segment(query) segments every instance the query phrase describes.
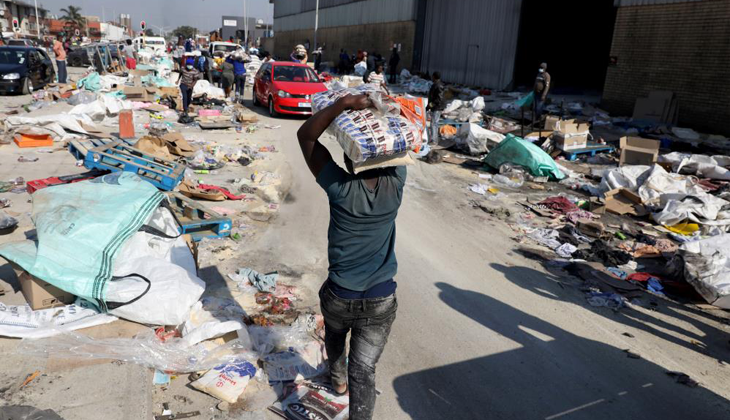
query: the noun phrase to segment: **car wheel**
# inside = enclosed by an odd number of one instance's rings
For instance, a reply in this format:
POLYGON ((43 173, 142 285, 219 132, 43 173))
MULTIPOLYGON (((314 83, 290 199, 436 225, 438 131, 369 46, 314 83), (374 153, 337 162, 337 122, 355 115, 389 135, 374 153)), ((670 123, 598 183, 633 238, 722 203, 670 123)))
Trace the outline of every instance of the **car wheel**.
POLYGON ((254 106, 259 106, 261 105, 257 97, 255 86, 252 91, 252 101, 254 106))
POLYGON ((23 79, 22 86, 22 91, 21 91, 23 95, 27 95, 31 93, 32 89, 30 81, 31 80, 27 77, 23 79))
POLYGON ((275 109, 274 104, 274 100, 272 96, 270 96, 269 99, 269 111, 270 117, 274 118, 278 117, 278 113, 275 109))

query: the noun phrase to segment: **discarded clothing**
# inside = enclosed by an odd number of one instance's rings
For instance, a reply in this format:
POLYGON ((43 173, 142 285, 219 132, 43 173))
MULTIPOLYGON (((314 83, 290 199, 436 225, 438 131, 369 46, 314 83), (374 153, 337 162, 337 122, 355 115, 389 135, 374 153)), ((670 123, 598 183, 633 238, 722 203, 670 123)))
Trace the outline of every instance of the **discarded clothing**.
POLYGON ((571 258, 572 254, 578 249, 575 246, 569 243, 565 243, 554 250, 557 254, 564 258, 571 258))
POLYGON ((261 292, 273 292, 276 287, 276 282, 278 278, 278 273, 274 272, 263 274, 249 268, 240 268, 236 274, 229 274, 230 278, 238 283, 241 283, 247 280, 261 292))
POLYGON ((551 197, 542 201, 537 204, 548 208, 558 213, 565 215, 572 212, 579 210, 577 206, 565 197, 561 196, 557 196, 555 197, 551 197))
POLYGON ((535 231, 531 232, 528 236, 536 241, 541 244, 549 248, 554 250, 560 247, 561 243, 557 239, 559 235, 558 231, 554 229, 536 229, 535 231))
POLYGON ((615 293, 609 293, 591 292, 586 295, 587 302, 592 306, 597 307, 607 307, 612 309, 617 310, 623 307, 624 303, 623 298, 619 295, 615 293))
POLYGON ((574 253, 572 257, 591 261, 602 262, 607 266, 616 267, 628 263, 633 258, 629 254, 623 251, 613 249, 600 239, 593 242, 590 250, 579 250, 574 253))
POLYGON ((623 280, 627 279, 627 273, 624 271, 618 268, 614 267, 608 267, 606 270, 617 277, 623 280))
POLYGON ((566 215, 568 220, 572 223, 577 224, 579 220, 590 220, 596 218, 595 214, 585 210, 580 209, 571 212, 566 215))
POLYGON ((559 240, 562 242, 571 244, 577 246, 583 243, 587 244, 592 242, 593 240, 586 236, 582 234, 574 227, 570 225, 566 224, 558 231, 559 235, 559 240))

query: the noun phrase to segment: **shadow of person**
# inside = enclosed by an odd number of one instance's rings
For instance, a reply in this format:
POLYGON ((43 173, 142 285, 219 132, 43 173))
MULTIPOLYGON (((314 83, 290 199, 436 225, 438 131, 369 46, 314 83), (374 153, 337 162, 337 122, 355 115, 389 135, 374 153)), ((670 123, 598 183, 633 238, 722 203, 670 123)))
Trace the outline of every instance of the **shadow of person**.
MULTIPOLYGON (((631 307, 626 307, 616 312, 606 309, 597 309, 592 312, 609 317, 611 320, 651 334, 658 338, 719 360, 730 361, 730 355, 727 351, 728 333, 709 324, 709 320, 718 322, 717 318, 667 300, 656 298, 648 293, 640 299, 646 304, 649 300, 657 304, 654 308, 658 315, 637 310, 631 307), (660 318, 659 313, 679 321, 671 322, 660 318)), ((505 278, 516 285, 539 295, 554 300, 569 301, 581 305, 586 305, 583 293, 577 290, 573 293, 566 293, 557 284, 563 282, 556 276, 541 272, 528 267, 518 266, 507 266, 497 263, 490 263, 492 268, 504 274, 505 278)))
POLYGON ((661 367, 644 360, 631 359, 620 349, 573 334, 484 294, 462 289, 440 282, 435 284, 440 290, 439 297, 448 306, 492 331, 496 343, 505 343, 516 348, 460 362, 403 375, 395 379, 393 384, 401 408, 414 419, 588 419, 593 420, 624 419, 663 419, 700 418, 710 420, 727 419, 730 414, 730 402, 702 387, 690 388, 675 383, 661 367))

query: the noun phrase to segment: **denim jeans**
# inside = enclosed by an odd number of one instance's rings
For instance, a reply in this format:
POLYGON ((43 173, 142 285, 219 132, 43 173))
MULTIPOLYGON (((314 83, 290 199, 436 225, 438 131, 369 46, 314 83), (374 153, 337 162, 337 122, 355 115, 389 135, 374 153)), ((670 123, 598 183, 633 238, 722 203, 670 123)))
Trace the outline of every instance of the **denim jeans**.
POLYGON ((193 88, 188 87, 187 85, 181 84, 180 87, 182 96, 183 104, 183 112, 187 114, 189 106, 191 104, 192 100, 192 98, 193 88))
POLYGON ((544 103, 541 94, 535 94, 534 97, 534 112, 535 122, 539 122, 540 119, 542 114, 544 103))
POLYGON ((429 143, 438 145, 440 136, 439 131, 439 125, 438 125, 440 118, 442 112, 437 110, 430 111, 431 115, 431 129, 429 143))
POLYGON ((67 70, 66 61, 64 60, 56 60, 57 67, 58 71, 57 78, 58 76, 58 83, 62 83, 63 84, 67 83, 67 70))
POLYGON ((348 383, 350 403, 350 420, 372 420, 376 396, 375 385, 375 366, 381 355, 388 338, 392 324, 396 317, 397 301, 395 294, 386 297, 367 299, 342 299, 333 294, 325 283, 319 293, 322 314, 325 322, 325 344, 328 357, 332 382, 337 385, 348 383), (345 351, 347 332, 351 332, 349 358, 345 351))
POLYGON ((244 95, 245 90, 246 74, 242 74, 238 75, 235 75, 235 88, 236 94, 237 94, 241 97, 245 96, 244 95))

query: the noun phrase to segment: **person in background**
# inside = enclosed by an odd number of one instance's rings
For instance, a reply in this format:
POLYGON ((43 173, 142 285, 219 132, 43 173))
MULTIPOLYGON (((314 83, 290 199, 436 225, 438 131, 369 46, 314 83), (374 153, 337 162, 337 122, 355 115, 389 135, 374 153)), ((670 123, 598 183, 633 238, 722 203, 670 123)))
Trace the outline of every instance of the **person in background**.
POLYGON ((432 82, 433 82, 428 95, 428 109, 431 119, 431 134, 429 144, 438 145, 439 141, 439 122, 441 114, 445 107, 444 98, 444 86, 441 80, 440 72, 434 72, 432 76, 432 82))
POLYGON ((320 304, 325 326, 325 345, 329 361, 330 378, 335 392, 340 395, 349 394, 349 418, 353 420, 372 420, 376 399, 375 377, 376 366, 387 342, 398 308, 395 277, 398 265, 395 254, 396 236, 396 219, 402 199, 408 171, 405 166, 368 170, 355 175, 352 161, 345 155, 345 170, 336 164, 327 148, 318 141, 320 137, 331 123, 342 113, 349 110, 362 110, 373 105, 366 95, 350 95, 343 98, 309 118, 298 131, 297 135, 304 158, 317 183, 325 192, 329 202, 330 216, 328 235, 328 275, 319 292, 320 304), (348 332, 350 336, 349 355, 346 349, 348 332))
POLYGON ((230 98, 231 91, 234 85, 235 80, 235 76, 233 60, 232 56, 228 56, 220 65, 222 70, 221 77, 221 85, 224 90, 226 98, 230 98))
POLYGON ((304 46, 300 44, 296 46, 290 56, 291 61, 306 64, 308 60, 308 58, 307 51, 304 46))
POLYGON ((535 120, 539 121, 541 117, 544 104, 551 86, 551 75, 546 71, 547 67, 547 63, 541 63, 535 80, 534 89, 533 111, 535 120))
POLYGON ((209 52, 205 50, 195 50, 196 62, 195 67, 203 74, 203 79, 207 81, 212 84, 211 63, 209 52))
POLYGON ((262 56, 262 63, 267 63, 273 61, 274 61, 272 57, 270 52, 264 52, 262 56))
POLYGON ((348 53, 343 49, 341 49, 339 57, 338 70, 339 75, 344 75, 348 71, 350 58, 349 57, 348 53))
POLYGON ((315 71, 319 72, 322 58, 322 51, 321 47, 316 49, 313 53, 314 57, 314 67, 315 71))
POLYGON ((383 65, 379 64, 376 68, 374 72, 370 72, 367 77, 368 77, 367 83, 373 84, 378 86, 382 88, 387 94, 390 94, 385 81, 385 76, 383 72, 383 65))
POLYGON ((126 46, 124 46, 124 51, 126 58, 126 65, 127 69, 131 70, 136 69, 137 62, 138 58, 138 54, 133 47, 133 43, 131 39, 126 39, 126 46))
POLYGON ((388 65, 389 81, 390 84, 395 84, 397 81, 397 69, 400 61, 400 57, 397 48, 393 48, 389 61, 388 65))
POLYGON ((58 82, 63 84, 67 83, 66 51, 61 41, 63 39, 59 35, 53 45, 53 50, 55 57, 57 68, 58 82))
POLYGON ((242 53, 237 53, 233 59, 235 87, 236 91, 236 101, 243 101, 245 90, 246 74, 246 70, 244 61, 244 57, 242 53))
POLYGON ((184 48, 185 52, 191 52, 193 51, 193 47, 191 39, 187 39, 184 44, 184 48))
POLYGON ((370 53, 364 52, 367 66, 367 71, 370 72, 374 71, 376 66, 376 54, 378 53, 370 53))
POLYGON ((189 106, 192 101, 192 96, 194 87, 198 80, 200 80, 202 76, 200 72, 194 67, 194 57, 187 57, 185 65, 181 70, 180 87, 183 99, 183 114, 187 115, 189 106))

